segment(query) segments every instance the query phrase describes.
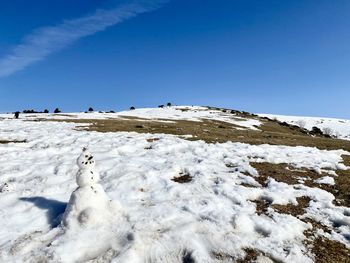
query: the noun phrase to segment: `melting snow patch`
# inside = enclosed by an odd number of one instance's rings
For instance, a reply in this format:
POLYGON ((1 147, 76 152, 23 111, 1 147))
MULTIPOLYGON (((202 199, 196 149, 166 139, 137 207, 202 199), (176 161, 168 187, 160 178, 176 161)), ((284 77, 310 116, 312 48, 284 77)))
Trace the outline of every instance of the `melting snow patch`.
POLYGON ((325 176, 325 177, 320 178, 315 181, 316 183, 323 184, 335 185, 335 183, 334 178, 333 178, 329 176, 325 176))

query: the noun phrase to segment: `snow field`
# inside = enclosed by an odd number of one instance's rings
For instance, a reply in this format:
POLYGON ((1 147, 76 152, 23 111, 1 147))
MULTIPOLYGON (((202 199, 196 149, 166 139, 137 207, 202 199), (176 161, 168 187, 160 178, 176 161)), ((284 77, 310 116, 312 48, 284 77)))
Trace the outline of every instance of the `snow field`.
MULTIPOLYGON (((26 140, 26 143, 13 143, 0 145, 0 187, 6 183, 8 187, 0 193, 0 262, 37 262, 43 259, 53 262, 79 262, 83 261, 102 262, 114 257, 113 262, 180 262, 183 257, 191 257, 197 262, 219 262, 212 254, 217 253, 234 257, 244 257, 244 248, 250 248, 263 252, 270 258, 284 262, 312 262, 312 256, 305 252, 303 231, 313 226, 289 215, 280 214, 269 208, 271 217, 257 214, 255 200, 263 198, 274 204, 297 204, 296 197, 309 196, 312 200, 306 214, 333 228, 332 234, 322 234, 350 246, 350 212, 348 208, 335 206, 331 203, 335 196, 325 191, 300 185, 290 185, 270 179, 267 188, 260 187, 254 179, 259 174, 248 162, 288 163, 295 167, 313 169, 320 172, 326 169, 348 169, 342 163, 341 155, 350 153, 341 150, 335 151, 319 150, 315 148, 262 145, 256 146, 239 143, 207 144, 202 141, 187 141, 171 135, 127 133, 100 133, 73 130, 76 125, 71 123, 51 122, 27 122, 20 120, 2 120, 0 124, 0 138, 12 140, 26 140), (76 188, 76 176, 80 168, 75 164, 83 146, 88 146, 95 158, 101 179, 97 185, 98 190, 106 194, 98 204, 107 198, 120 202, 121 208, 109 208, 95 224, 74 225, 68 229, 60 220, 72 193, 76 188), (171 180, 185 170, 192 178, 191 182, 181 184, 171 180), (160 139, 151 143, 146 140, 155 137, 160 139), (241 183, 251 184, 257 187, 244 187, 241 183)), ((94 208, 94 200, 87 199, 89 204, 94 208)))

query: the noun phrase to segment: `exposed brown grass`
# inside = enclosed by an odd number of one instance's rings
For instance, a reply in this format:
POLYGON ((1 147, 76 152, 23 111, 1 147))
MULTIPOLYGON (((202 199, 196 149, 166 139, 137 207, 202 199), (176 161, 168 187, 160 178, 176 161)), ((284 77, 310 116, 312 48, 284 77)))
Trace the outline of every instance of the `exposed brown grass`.
POLYGON ((243 259, 239 259, 235 261, 238 263, 255 262, 260 254, 262 254, 255 250, 250 248, 248 248, 244 249, 244 250, 246 254, 244 258, 243 259))
POLYGON ((256 212, 258 215, 262 215, 263 214, 268 215, 268 208, 269 208, 271 204, 272 203, 267 200, 263 199, 259 199, 255 200, 252 200, 250 201, 256 204, 256 212))
POLYGON ((325 238, 326 237, 318 237, 314 240, 313 244, 312 249, 311 251, 315 258, 315 262, 318 263, 349 263, 350 261, 350 249, 349 249, 343 244, 339 242, 325 238))
POLYGON ((350 250, 343 244, 337 241, 332 240, 325 237, 317 235, 316 233, 318 229, 322 230, 326 233, 331 233, 331 229, 328 227, 318 222, 308 218, 302 220, 308 222, 312 224, 312 229, 307 230, 303 233, 307 238, 303 243, 309 248, 309 252, 314 256, 314 262, 319 263, 350 263, 350 250))
POLYGON ((6 140, 0 140, 0 144, 16 143, 24 143, 27 141, 25 140, 14 140, 10 141, 6 140))
MULTIPOLYGON (((350 141, 328 138, 320 136, 312 136, 306 133, 303 129, 264 118, 257 117, 253 115, 240 115, 259 120, 263 123, 258 130, 254 130, 246 129, 242 130, 240 126, 216 120, 204 120, 200 122, 181 120, 173 120, 170 122, 162 122, 162 119, 157 120, 143 119, 132 117, 125 117, 117 119, 106 119, 102 120, 92 119, 61 119, 63 120, 52 119, 49 121, 61 121, 79 123, 86 123, 93 124, 85 128, 91 131, 106 132, 117 132, 122 131, 144 133, 161 133, 179 135, 193 135, 189 140, 203 140, 208 143, 233 141, 257 145, 266 143, 275 145, 304 146, 316 147, 320 149, 341 149, 350 150, 350 141)), ((232 118, 237 115, 232 114, 232 118)))
POLYGON ((289 204, 285 205, 276 205, 278 204, 272 205, 272 208, 279 213, 288 214, 297 217, 298 215, 302 215, 305 213, 305 209, 308 207, 311 200, 310 198, 306 196, 296 198, 298 205, 289 204))
POLYGON ((250 165, 254 167, 259 173, 259 177, 255 178, 262 186, 266 186, 268 177, 272 178, 279 182, 283 182, 289 184, 298 184, 298 180, 302 179, 306 181, 311 180, 315 180, 321 178, 323 175, 311 170, 307 169, 296 169, 289 165, 284 163, 280 164, 274 164, 265 162, 261 163, 251 162, 250 165))
MULTIPOLYGON (((262 255, 267 256, 263 253, 261 252, 251 248, 244 248, 245 255, 244 258, 239 258, 237 259, 232 256, 231 255, 219 252, 212 252, 212 257, 219 261, 227 262, 246 263, 252 263, 257 261, 258 256, 262 255)), ((272 259, 271 258, 269 259, 273 262, 277 262, 272 259)))
MULTIPOLYGON (((350 207, 350 170, 337 170, 336 172, 339 176, 334 177, 335 185, 319 184, 314 181, 318 179, 326 175, 327 174, 320 174, 314 171, 305 168, 301 169, 296 169, 287 164, 256 163, 252 162, 250 163, 258 172, 260 177, 255 177, 255 180, 259 182, 262 186, 266 187, 268 177, 272 178, 279 182, 283 182, 291 185, 299 183, 298 180, 302 179, 304 183, 303 184, 309 187, 316 187, 322 189, 331 193, 335 196, 334 204, 344 206, 350 207)), ((349 165, 350 156, 343 156, 346 165, 349 165)))
POLYGON ((268 209, 269 207, 273 208, 276 212, 280 213, 287 214, 297 217, 299 215, 303 215, 305 212, 305 208, 309 207, 310 198, 305 196, 304 196, 296 198, 298 205, 289 204, 285 205, 272 204, 269 201, 264 199, 252 200, 250 201, 256 204, 256 212, 259 216, 260 215, 264 214, 270 216, 268 213, 268 209))

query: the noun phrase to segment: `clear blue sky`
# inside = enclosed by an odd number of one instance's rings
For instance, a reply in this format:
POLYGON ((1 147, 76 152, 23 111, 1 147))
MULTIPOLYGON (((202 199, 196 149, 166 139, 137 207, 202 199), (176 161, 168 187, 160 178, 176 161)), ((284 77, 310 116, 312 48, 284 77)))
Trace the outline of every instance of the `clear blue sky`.
POLYGON ((90 106, 97 110, 120 110, 133 106, 138 107, 155 106, 168 102, 181 105, 213 105, 256 112, 350 118, 350 0, 172 0, 165 2, 158 0, 123 1, 111 0, 76 0, 72 1, 60 0, 1 0, 0 5, 0 111, 11 111, 32 108, 40 110, 58 107, 65 111, 84 111, 90 106))

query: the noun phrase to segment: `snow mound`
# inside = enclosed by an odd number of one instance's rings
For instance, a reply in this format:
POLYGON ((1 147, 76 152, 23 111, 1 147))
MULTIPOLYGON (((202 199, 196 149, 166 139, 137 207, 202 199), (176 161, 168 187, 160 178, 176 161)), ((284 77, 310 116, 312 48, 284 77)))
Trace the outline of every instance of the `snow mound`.
POLYGON ((315 181, 316 183, 323 184, 335 185, 335 183, 334 178, 333 178, 329 176, 325 176, 325 177, 320 178, 315 181))

